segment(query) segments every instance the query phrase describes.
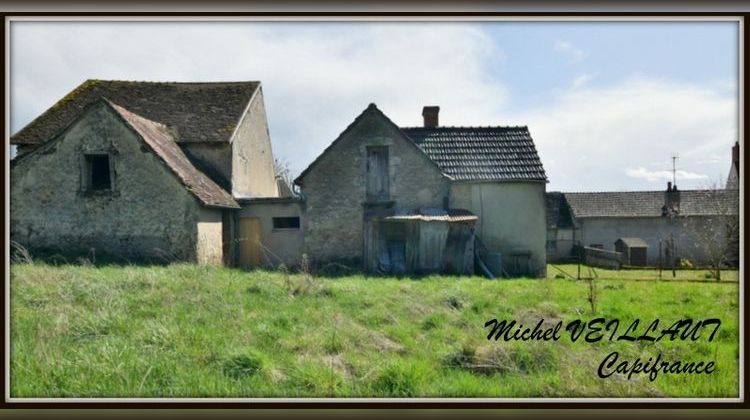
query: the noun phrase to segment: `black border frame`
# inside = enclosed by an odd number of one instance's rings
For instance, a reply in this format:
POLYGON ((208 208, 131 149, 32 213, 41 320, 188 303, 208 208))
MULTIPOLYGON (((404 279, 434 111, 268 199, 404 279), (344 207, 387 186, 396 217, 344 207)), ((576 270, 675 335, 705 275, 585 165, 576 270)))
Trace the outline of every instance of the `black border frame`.
MULTIPOLYGON (((88 401, 54 402, 6 401, 5 364, 3 359, 0 409, 57 409, 150 408, 186 409, 229 408, 279 409, 372 408, 449 408, 454 409, 477 408, 526 408, 547 409, 576 408, 618 409, 631 408, 664 409, 668 408, 735 409, 741 408, 749 409, 747 375, 745 371, 743 395, 746 400, 739 402, 696 401, 660 401, 656 397, 654 402, 613 401, 567 401, 563 402, 493 401, 420 401, 406 399, 402 401, 359 401, 352 399, 345 401, 260 401, 242 402, 232 401, 222 402, 208 401, 204 402, 186 401, 176 398, 172 401, 88 401)), ((737 12, 729 11, 706 11, 702 9, 686 12, 646 11, 559 11, 555 12, 519 11, 274 11, 203 12, 193 11, 126 12, 122 11, 84 11, 76 12, 2 11, 3 29, 0 40, 3 57, 8 53, 6 35, 10 23, 8 18, 21 17, 62 17, 143 18, 162 17, 177 18, 186 17, 229 18, 245 17, 252 18, 334 18, 366 18, 376 21, 380 18, 491 18, 516 17, 548 19, 561 18, 649 18, 730 17, 744 18, 745 24, 750 20, 750 11, 737 12)), ((750 31, 746 29, 742 34, 742 76, 747 85, 749 73, 746 63, 750 47, 750 31)), ((4 158, 0 166, 3 182, 1 187, 4 198, 6 193, 5 175, 9 164, 4 158)), ((3 83, 0 88, 3 98, 7 99, 9 94, 6 90, 6 66, 2 68, 3 83)), ((6 313, 5 300, 5 286, 0 291, 2 317, 6 313)), ((6 331, 3 323, 0 347, 6 350, 6 331)), ((748 107, 747 103, 738 118, 747 122, 748 107)), ((8 223, 6 203, 3 199, 0 209, 8 223)), ((747 260, 747 243, 743 240, 742 260, 747 260)), ((750 317, 745 307, 743 324, 746 330, 750 317)), ((9 244, 2 240, 3 258, 7 255, 9 244)), ((743 147, 741 162, 746 161, 748 154, 747 149, 743 147)), ((5 134, 6 122, 4 117, 0 123, 0 128, 5 134)), ((745 342, 744 361, 748 361, 748 346, 745 342)), ((744 206, 740 211, 747 221, 747 210, 744 206)), ((148 6, 147 2, 136 1, 132 4, 148 6)), ((737 92, 741 97, 747 90, 743 87, 737 92)), ((685 1, 682 6, 696 4, 692 1, 685 1)), ((0 229, 5 237, 6 223, 0 229)), ((3 271, 3 282, 10 281, 3 271)), ((436 1, 433 5, 443 5, 444 1, 436 1)), ((635 2, 634 7, 645 3, 635 2)), ((51 2, 42 7, 50 7, 51 2)))

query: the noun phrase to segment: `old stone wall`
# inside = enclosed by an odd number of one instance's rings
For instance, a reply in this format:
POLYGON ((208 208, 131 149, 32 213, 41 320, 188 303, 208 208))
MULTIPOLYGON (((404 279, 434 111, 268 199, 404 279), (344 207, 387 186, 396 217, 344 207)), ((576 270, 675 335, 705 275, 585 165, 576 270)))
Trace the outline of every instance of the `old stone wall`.
POLYGON ((449 195, 449 183, 434 164, 377 111, 368 109, 348 132, 326 152, 302 179, 302 192, 306 201, 304 249, 314 262, 344 259, 360 262, 363 256, 363 218, 366 189, 365 182, 368 146, 389 146, 388 171, 390 190, 390 198, 395 208, 443 207, 443 199, 449 195))
POLYGON ((197 220, 201 205, 166 166, 104 103, 90 107, 85 115, 54 140, 17 162, 10 174, 10 239, 33 249, 42 248, 59 252, 89 254, 91 249, 125 259, 137 257, 162 257, 196 261, 197 220), (85 191, 83 162, 85 153, 109 153, 115 190, 107 193, 90 194, 85 191))

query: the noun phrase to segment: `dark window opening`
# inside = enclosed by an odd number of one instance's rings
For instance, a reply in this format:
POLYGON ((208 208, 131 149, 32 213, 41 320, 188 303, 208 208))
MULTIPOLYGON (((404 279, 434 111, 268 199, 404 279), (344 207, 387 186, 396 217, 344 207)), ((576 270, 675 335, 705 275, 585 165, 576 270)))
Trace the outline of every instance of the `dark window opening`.
POLYGON ((112 188, 110 165, 109 155, 103 154, 99 154, 95 155, 86 155, 86 186, 88 191, 102 191, 111 190, 112 188))
POLYGON ((273 217, 272 219, 273 225, 273 229, 300 229, 300 217, 273 217))

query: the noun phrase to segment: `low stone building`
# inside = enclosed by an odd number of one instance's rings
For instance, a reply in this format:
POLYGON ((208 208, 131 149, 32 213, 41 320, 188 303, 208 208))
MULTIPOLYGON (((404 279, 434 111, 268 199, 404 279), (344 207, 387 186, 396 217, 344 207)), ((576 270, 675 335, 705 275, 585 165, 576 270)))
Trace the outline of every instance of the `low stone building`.
POLYGON ((10 177, 10 239, 27 248, 63 254, 106 255, 125 261, 132 259, 189 260, 204 263, 232 263, 239 252, 235 235, 240 199, 278 196, 261 86, 259 82, 215 83, 165 83, 89 80, 82 84, 13 136, 9 142, 18 146, 18 156, 13 160, 10 177))
POLYGON ((473 273, 476 255, 483 270, 498 275, 545 275, 545 221, 544 198, 546 177, 527 127, 439 127, 437 107, 424 107, 424 127, 398 128, 372 103, 295 181, 302 189, 297 195, 276 178, 261 86, 258 82, 218 83, 166 83, 88 80, 10 138, 19 149, 11 170, 11 241, 33 251, 66 255, 109 256, 124 262, 143 259, 167 261, 181 260, 248 267, 298 265, 306 252, 312 263, 342 262, 368 271, 394 274, 440 272, 473 273))
POLYGON ((527 127, 439 127, 438 122, 439 107, 424 107, 424 127, 400 128, 371 103, 314 162, 295 180, 305 204, 304 249, 315 262, 341 261, 376 272, 473 272, 474 242, 503 262, 499 270, 510 274, 542 276, 546 270, 544 197, 546 176, 527 127))
MULTIPOLYGON (((705 264, 715 258, 716 252, 725 252, 728 261, 736 259, 737 250, 723 248, 739 233, 739 196, 736 190, 678 190, 669 183, 667 191, 593 192, 559 193, 570 212, 573 223, 564 229, 566 236, 571 236, 573 244, 615 251, 615 243, 621 238, 636 238, 644 243, 647 252, 645 265, 668 264, 683 257, 699 264, 705 264)), ((563 249, 571 249, 566 242, 548 246, 563 249)), ((565 261, 566 254, 558 254, 553 261, 565 261)), ((551 243, 560 237, 559 231, 556 237, 549 237, 551 243)))

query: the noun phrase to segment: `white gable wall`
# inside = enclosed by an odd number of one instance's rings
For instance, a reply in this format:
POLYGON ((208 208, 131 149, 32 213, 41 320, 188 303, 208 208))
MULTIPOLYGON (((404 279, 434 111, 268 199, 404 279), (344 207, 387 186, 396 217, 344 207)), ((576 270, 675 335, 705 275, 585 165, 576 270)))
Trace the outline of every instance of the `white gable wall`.
POLYGON ((511 254, 518 252, 530 252, 530 275, 543 277, 546 273, 546 253, 545 182, 463 182, 451 184, 451 207, 467 209, 476 214, 479 218, 475 225, 476 233, 485 244, 490 252, 498 252, 502 254, 503 266, 509 266, 512 261, 511 254))

